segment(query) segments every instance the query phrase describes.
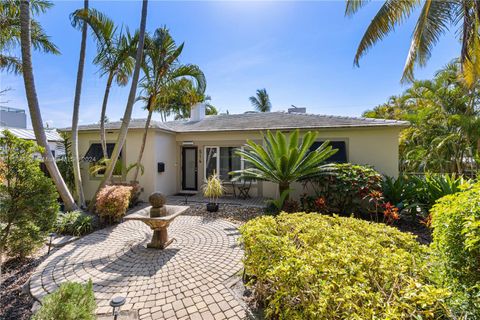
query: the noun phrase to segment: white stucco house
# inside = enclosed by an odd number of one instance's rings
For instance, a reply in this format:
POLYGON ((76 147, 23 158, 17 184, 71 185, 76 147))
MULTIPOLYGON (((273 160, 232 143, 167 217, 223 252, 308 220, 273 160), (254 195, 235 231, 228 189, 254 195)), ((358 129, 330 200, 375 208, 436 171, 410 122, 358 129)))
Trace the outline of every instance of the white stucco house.
MULTIPOLYGON (((408 122, 391 120, 330 116, 293 112, 281 112, 229 114, 205 116, 205 107, 201 104, 193 106, 190 119, 164 122, 152 121, 149 128, 142 162, 146 173, 139 178, 139 183, 145 189, 142 195, 144 199, 151 193, 157 191, 168 195, 200 192, 205 179, 215 170, 225 182, 229 180, 228 172, 244 168, 244 161, 234 154, 235 149, 243 146, 247 139, 262 143, 262 134, 267 130, 280 130, 287 132, 298 129, 304 132, 313 130, 318 132, 318 143, 328 139, 338 151, 331 160, 336 161, 370 165, 383 174, 394 176, 398 175, 398 143, 400 131, 408 126, 408 122)), ((100 181, 100 176, 90 174, 89 167, 102 157, 98 124, 79 126, 79 154, 85 158, 81 162, 81 168, 85 194, 88 200, 94 195, 100 181)), ((131 121, 126 141, 119 160, 126 166, 136 162, 146 121, 135 119, 131 121)), ((250 192, 251 196, 276 197, 277 186, 268 182, 257 182, 252 185, 250 192)), ((111 155, 121 122, 112 122, 107 124, 107 149, 111 155)), ((125 181, 131 180, 132 171, 127 175, 124 169, 117 172, 115 179, 125 181)))

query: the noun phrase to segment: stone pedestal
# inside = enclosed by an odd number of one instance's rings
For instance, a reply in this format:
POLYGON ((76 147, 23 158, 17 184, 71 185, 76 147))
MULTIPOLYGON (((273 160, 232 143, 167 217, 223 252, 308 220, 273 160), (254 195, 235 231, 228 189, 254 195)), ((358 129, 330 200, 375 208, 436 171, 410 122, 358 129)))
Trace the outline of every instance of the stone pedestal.
POLYGON ((168 232, 166 226, 165 228, 161 228, 156 230, 154 230, 151 242, 147 244, 147 248, 164 249, 170 244, 173 242, 174 238, 173 238, 169 240, 168 237, 168 232))

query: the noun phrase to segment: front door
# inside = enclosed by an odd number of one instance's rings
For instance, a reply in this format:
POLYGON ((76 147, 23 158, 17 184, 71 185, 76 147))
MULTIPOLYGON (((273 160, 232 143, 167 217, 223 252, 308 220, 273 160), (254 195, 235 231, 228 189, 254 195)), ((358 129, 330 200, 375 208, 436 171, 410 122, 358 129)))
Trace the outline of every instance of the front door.
POLYGON ((182 150, 182 190, 197 190, 197 147, 183 147, 182 150))

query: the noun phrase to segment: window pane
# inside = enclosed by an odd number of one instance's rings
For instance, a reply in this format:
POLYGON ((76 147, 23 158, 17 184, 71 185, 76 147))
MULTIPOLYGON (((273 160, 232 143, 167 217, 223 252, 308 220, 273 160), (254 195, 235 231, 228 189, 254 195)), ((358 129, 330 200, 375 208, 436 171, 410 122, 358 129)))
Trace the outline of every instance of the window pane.
POLYGON ((217 169, 217 161, 218 157, 217 152, 217 148, 208 148, 207 146, 205 154, 205 168, 206 174, 205 179, 206 179, 215 173, 216 173, 217 169))
MULTIPOLYGON (((333 149, 338 149, 338 150, 335 154, 328 158, 325 162, 328 163, 346 163, 347 161, 346 143, 343 141, 330 141, 330 145, 331 145, 333 149)), ((310 149, 310 151, 316 150, 325 141, 316 141, 318 142, 314 142, 310 149)))
POLYGON ((232 178, 228 173, 235 170, 241 170, 241 158, 235 154, 237 147, 220 147, 220 179, 226 181, 232 178))

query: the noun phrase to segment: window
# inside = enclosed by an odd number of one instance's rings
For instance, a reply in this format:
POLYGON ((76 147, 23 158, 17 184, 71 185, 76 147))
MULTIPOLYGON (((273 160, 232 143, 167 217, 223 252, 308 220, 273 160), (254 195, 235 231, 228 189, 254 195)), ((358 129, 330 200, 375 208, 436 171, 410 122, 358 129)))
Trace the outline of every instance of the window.
MULTIPOLYGON (((347 161, 346 142, 344 141, 330 141, 330 145, 331 145, 333 149, 339 149, 336 153, 326 160, 327 163, 346 163, 347 161)), ((313 151, 322 145, 321 144, 325 141, 315 141, 310 148, 310 151, 313 151)))
POLYGON ((237 147, 224 147, 210 146, 205 148, 205 180, 214 173, 218 173, 221 180, 228 181, 233 178, 229 175, 229 172, 243 169, 243 162, 240 156, 236 155, 235 151, 239 148, 237 147))
MULTIPOLYGON (((103 153, 102 148, 100 143, 92 143, 89 148, 87 152, 83 158, 83 161, 89 162, 89 169, 92 170, 95 166, 98 169, 94 176, 101 176, 104 174, 106 167, 105 163, 101 161, 103 158, 103 153)), ((122 150, 119 155, 118 160, 115 166, 113 173, 114 176, 122 176, 122 150)), ((115 143, 107 143, 107 153, 108 157, 111 157, 113 150, 115 146, 115 143)))

